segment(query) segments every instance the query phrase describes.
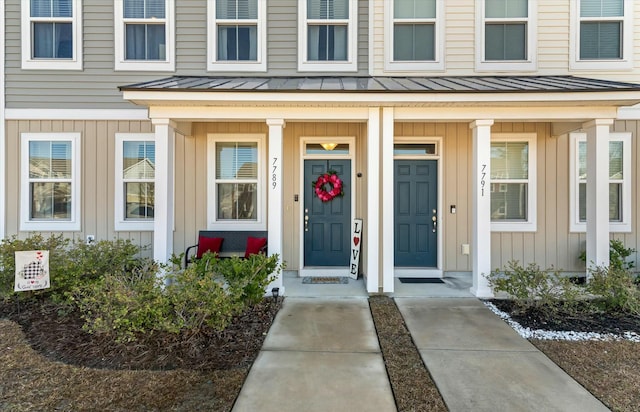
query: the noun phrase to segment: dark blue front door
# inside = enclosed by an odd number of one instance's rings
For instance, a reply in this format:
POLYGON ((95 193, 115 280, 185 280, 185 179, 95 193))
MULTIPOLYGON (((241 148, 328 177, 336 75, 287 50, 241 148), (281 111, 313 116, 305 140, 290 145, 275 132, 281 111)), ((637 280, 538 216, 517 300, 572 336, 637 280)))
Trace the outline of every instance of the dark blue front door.
POLYGON ((304 220, 304 266, 349 266, 350 239, 351 204, 351 160, 304 160, 304 220), (330 170, 335 171, 343 182, 344 197, 339 196, 328 202, 324 202, 317 197, 312 183, 322 174, 330 170))
POLYGON ((437 223, 434 219, 437 215, 437 160, 394 160, 395 196, 394 207, 395 257, 394 262, 396 267, 437 267, 437 223))

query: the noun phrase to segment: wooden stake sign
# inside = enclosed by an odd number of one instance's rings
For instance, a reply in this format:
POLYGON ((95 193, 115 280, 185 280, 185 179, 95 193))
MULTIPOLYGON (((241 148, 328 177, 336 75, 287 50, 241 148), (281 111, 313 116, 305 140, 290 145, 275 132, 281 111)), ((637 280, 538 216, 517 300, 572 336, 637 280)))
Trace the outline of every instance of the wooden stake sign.
POLYGON ((356 218, 354 220, 352 238, 351 252, 350 263, 350 277, 357 280, 359 272, 359 266, 361 245, 362 233, 362 226, 363 220, 356 218))
POLYGON ((50 287, 49 262, 49 251, 15 251, 15 277, 14 292, 44 289, 50 287))

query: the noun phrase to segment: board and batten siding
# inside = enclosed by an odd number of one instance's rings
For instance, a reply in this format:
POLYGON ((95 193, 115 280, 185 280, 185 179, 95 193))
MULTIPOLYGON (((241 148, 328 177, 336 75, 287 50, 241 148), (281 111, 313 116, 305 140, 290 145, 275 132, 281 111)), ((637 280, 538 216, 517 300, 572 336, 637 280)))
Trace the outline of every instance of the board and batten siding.
MULTIPOLYGON (((176 75, 203 76, 245 75, 250 76, 288 76, 309 75, 297 71, 297 2, 290 0, 269 0, 267 14, 267 60, 268 69, 267 73, 207 72, 207 2, 199 0, 176 0, 176 71, 114 71, 114 13, 112 0, 84 0, 82 5, 84 47, 83 70, 21 70, 20 0, 6 0, 6 108, 87 108, 122 109, 137 107, 123 99, 118 87, 176 75)), ((368 1, 359 0, 358 42, 358 73, 330 73, 336 75, 366 75, 368 71, 368 1)))
MULTIPOLYGON (((6 236, 16 235, 21 238, 29 237, 30 232, 20 232, 20 192, 25 188, 20 181, 20 163, 21 159, 20 146, 22 133, 50 133, 71 132, 80 133, 81 143, 81 231, 55 232, 75 240, 85 240, 87 235, 94 235, 96 240, 127 239, 140 246, 149 248, 143 253, 150 256, 153 239, 152 232, 114 231, 115 133, 149 133, 153 131, 151 123, 147 121, 85 121, 61 120, 51 121, 21 120, 19 121, 8 121, 6 127, 6 166, 8 171, 6 181, 6 192, 11 195, 6 197, 6 236)), ((52 232, 41 232, 46 237, 52 232)))
MULTIPOLYGON (((498 75, 572 75, 622 81, 640 82, 640 5, 636 2, 634 10, 634 66, 632 70, 569 70, 569 64, 571 3, 578 0, 538 0, 537 29, 537 69, 530 71, 475 71, 476 13, 480 3, 476 0, 458 0, 454 1, 444 0, 444 12, 445 36, 444 47, 445 71, 419 72, 409 74, 416 75, 436 76, 445 74, 449 76, 498 75)), ((371 74, 378 76, 386 75, 384 67, 384 28, 385 22, 384 5, 387 0, 373 0, 373 59, 371 74)))

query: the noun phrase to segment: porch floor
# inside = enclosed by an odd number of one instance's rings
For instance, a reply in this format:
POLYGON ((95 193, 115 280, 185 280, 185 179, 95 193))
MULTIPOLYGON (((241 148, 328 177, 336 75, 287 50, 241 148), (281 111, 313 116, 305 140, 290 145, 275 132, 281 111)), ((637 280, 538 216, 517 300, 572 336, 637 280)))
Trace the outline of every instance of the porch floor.
MULTIPOLYGON (((444 284, 402 283, 398 278, 394 278, 394 292, 389 295, 396 297, 445 297, 454 298, 473 297, 470 291, 472 280, 470 273, 458 273, 454 274, 448 274, 443 278, 444 284)), ((284 271, 284 277, 285 295, 289 297, 369 297, 362 276, 356 280, 350 279, 347 284, 303 284, 303 278, 298 276, 296 271, 284 271)))

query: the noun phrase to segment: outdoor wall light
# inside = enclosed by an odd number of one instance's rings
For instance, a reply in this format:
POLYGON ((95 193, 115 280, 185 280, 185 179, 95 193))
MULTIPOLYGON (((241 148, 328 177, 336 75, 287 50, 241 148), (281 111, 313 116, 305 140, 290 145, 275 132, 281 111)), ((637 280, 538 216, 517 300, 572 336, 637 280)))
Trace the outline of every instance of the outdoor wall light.
POLYGON ((335 143, 323 143, 319 144, 323 147, 323 149, 330 151, 334 150, 337 146, 339 144, 335 143))

